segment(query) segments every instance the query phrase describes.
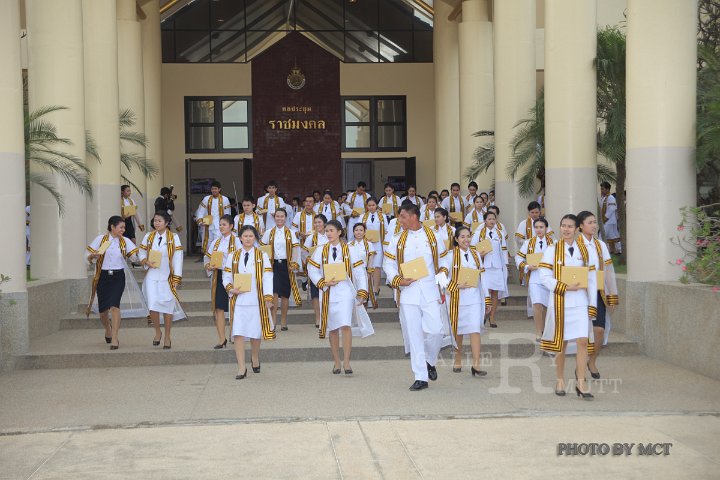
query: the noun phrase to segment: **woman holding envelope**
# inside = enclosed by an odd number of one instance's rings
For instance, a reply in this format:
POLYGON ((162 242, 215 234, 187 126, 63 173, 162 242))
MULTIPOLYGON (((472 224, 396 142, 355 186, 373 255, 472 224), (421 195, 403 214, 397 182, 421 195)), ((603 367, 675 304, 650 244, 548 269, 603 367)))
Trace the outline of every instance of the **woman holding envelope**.
MULTIPOLYGON (((365 238, 366 228, 365 223, 357 223, 353 229, 353 240, 347 244, 358 257, 363 259, 366 269, 368 281, 368 285, 369 299, 374 309, 378 308, 377 300, 374 294, 372 280, 372 274, 375 268, 371 266, 377 253, 373 245, 365 238)), ((388 232, 387 236, 392 234, 392 232, 388 232)))
POLYGON ((165 326, 165 336, 163 349, 171 349, 171 341, 170 337, 172 322, 184 318, 185 315, 180 305, 177 290, 182 278, 183 258, 183 249, 178 235, 169 230, 170 216, 163 212, 157 212, 153 218, 153 226, 155 230, 146 234, 140 246, 139 259, 147 272, 141 288, 146 299, 152 322, 155 329, 154 346, 158 346, 162 337, 162 333, 160 329, 160 314, 162 313, 165 326))
POLYGON ((352 346, 352 321, 356 306, 360 306, 368 300, 367 281, 363 258, 355 254, 347 244, 340 241, 343 231, 341 224, 336 219, 327 223, 325 231, 329 242, 321 248, 317 249, 308 261, 308 274, 313 283, 321 290, 321 321, 319 335, 321 339, 329 332, 331 350, 334 361, 333 374, 339 374, 341 370, 339 351, 340 339, 340 332, 342 332, 343 350, 344 357, 343 362, 344 373, 348 375, 354 373, 350 364, 350 357, 352 346))
MULTIPOLYGON (((215 240, 209 247, 209 251, 205 252, 204 262, 207 273, 211 278, 211 294, 213 310, 218 336, 218 342, 213 348, 217 350, 225 348, 227 344, 227 340, 225 336, 225 315, 229 310, 229 301, 227 293, 222 286, 222 270, 228 256, 233 254, 240 246, 238 239, 233 233, 233 228, 234 224, 233 219, 230 215, 224 215, 220 218, 219 225, 220 237, 215 240)), ((232 322, 230 326, 232 332, 232 322)))
POLYGON ((450 282, 447 287, 449 294, 448 310, 452 333, 455 337, 457 345, 453 367, 453 373, 461 373, 463 349, 463 336, 469 334, 473 361, 471 368, 472 376, 484 376, 488 373, 480 369, 481 334, 484 332, 483 321, 485 314, 485 305, 491 301, 481 279, 483 270, 481 257, 470 247, 471 235, 470 229, 464 225, 456 229, 455 234, 456 247, 449 251, 447 255, 441 258, 441 264, 450 273, 450 282))
POLYGON ((539 218, 534 221, 534 236, 524 241, 515 258, 517 268, 519 272, 521 284, 528 286, 528 300, 531 306, 531 312, 534 318, 537 344, 541 341, 544 325, 547 306, 550 293, 543 285, 540 279, 539 265, 544 252, 554 241, 546 235, 548 224, 546 218, 539 218))
POLYGON ((417 196, 416 191, 416 187, 413 185, 408 185, 407 188, 406 195, 399 200, 401 205, 405 200, 409 201, 415 205, 419 208, 423 207, 424 202, 421 198, 417 196))
POLYGON ((499 300, 508 296, 507 277, 507 267, 509 260, 504 234, 497 227, 496 222, 497 218, 495 212, 486 212, 484 216, 484 225, 475 232, 472 238, 471 243, 483 259, 485 268, 484 285, 490 293, 492 302, 489 321, 492 328, 497 328, 495 321, 495 315, 499 300))
POLYGON ((227 257, 223 272, 223 284, 229 295, 232 331, 238 367, 238 373, 235 378, 239 380, 246 378, 247 372, 245 357, 245 339, 251 339, 251 366, 254 373, 260 373, 259 354, 261 339, 275 339, 274 327, 270 314, 273 297, 273 269, 268 255, 255 246, 258 239, 258 233, 253 226, 245 225, 240 228, 240 240, 243 246, 227 257))
POLYGON ((593 259, 597 277, 597 315, 593 322, 594 338, 598 339, 593 353, 589 356, 588 369, 592 378, 599 379, 600 375, 595 362, 603 346, 607 344, 611 325, 610 320, 610 315, 619 302, 615 273, 611 255, 607 244, 596 237, 598 230, 598 224, 595 215, 587 211, 583 211, 578 214, 581 236, 593 259))
MULTIPOLYGON (((306 238, 302 247, 301 256, 304 271, 307 272, 307 261, 318 247, 326 244, 328 240, 325 234, 325 227, 327 220, 324 214, 317 214, 313 221, 313 228, 314 232, 306 238)), ((319 292, 317 286, 310 282, 310 293, 313 309, 315 313, 315 327, 319 328, 320 319, 319 292)))
POLYGON ((482 196, 475 196, 473 202, 474 208, 466 215, 464 220, 463 225, 471 229, 471 232, 474 232, 484 220, 484 215, 486 211, 484 207, 485 203, 482 196))
POLYGON ((137 225, 141 232, 144 232, 145 227, 138 213, 136 204, 132 198, 132 188, 128 185, 121 185, 121 212, 125 222, 126 230, 125 234, 132 242, 136 242, 136 235, 134 221, 137 225))
POLYGON ((443 241, 446 250, 452 246, 455 231, 455 227, 454 227, 448 223, 449 214, 444 208, 438 207, 435 211, 434 218, 435 216, 435 226, 432 231, 438 242, 443 241))
POLYGON ((428 202, 420 207, 420 221, 424 223, 424 222, 435 219, 435 211, 438 206, 438 198, 434 195, 429 195, 427 201, 428 202))
POLYGON ((380 292, 380 278, 382 263, 383 242, 385 238, 388 227, 388 220, 386 215, 378 211, 378 202, 374 197, 370 197, 366 203, 366 211, 361 218, 360 222, 366 225, 365 237, 373 246, 377 254, 371 259, 372 263, 367 266, 374 268, 371 274, 371 278, 375 296, 377 297, 380 292))
POLYGON ((98 311, 105 330, 105 342, 111 344, 110 350, 117 350, 119 345, 118 335, 121 319, 120 303, 125 289, 125 279, 126 257, 137 260, 138 249, 132 241, 124 237, 125 227, 125 220, 120 216, 111 216, 108 221, 108 233, 96 237, 87 248, 88 254, 87 261, 96 263, 95 275, 93 279, 91 297, 87 311, 88 315, 96 293, 98 298, 98 311), (108 320, 108 313, 112 320, 108 320))
POLYGON ((593 398, 585 382, 585 377, 588 354, 593 352, 593 327, 591 319, 597 316, 596 303, 597 299, 596 282, 596 274, 591 256, 583 241, 577 238, 578 223, 576 215, 568 214, 561 219, 560 230, 562 240, 550 246, 545 250, 540 267, 541 282, 552 293, 553 299, 549 302, 544 331, 540 346, 542 350, 556 353, 556 378, 555 393, 559 396, 565 396, 564 374, 565 354, 568 342, 573 342, 577 345, 576 364, 576 393, 586 401, 593 398))

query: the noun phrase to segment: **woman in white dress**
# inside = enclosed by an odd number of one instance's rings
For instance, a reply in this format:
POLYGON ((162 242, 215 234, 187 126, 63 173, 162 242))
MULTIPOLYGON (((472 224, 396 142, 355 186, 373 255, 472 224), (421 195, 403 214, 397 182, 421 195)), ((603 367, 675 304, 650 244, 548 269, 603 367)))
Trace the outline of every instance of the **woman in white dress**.
POLYGON ((467 227, 470 228, 472 233, 484 222, 484 215, 486 211, 484 207, 484 202, 483 197, 479 196, 475 196, 472 204, 474 207, 465 217, 463 224, 467 227))
MULTIPOLYGON (((372 267, 374 258, 377 254, 373 245, 365 239, 366 226, 362 222, 355 225, 353 229, 353 240, 348 243, 349 247, 353 250, 358 257, 363 259, 366 268, 368 283, 369 300, 375 310, 378 308, 378 304, 377 299, 374 294, 374 290, 371 277, 376 267, 372 267)), ((389 231, 387 235, 392 235, 389 231)))
POLYGON ((169 230, 170 216, 163 212, 157 212, 154 216, 152 222, 155 230, 146 234, 140 246, 140 262, 147 271, 142 288, 150 313, 151 320, 155 329, 154 346, 158 346, 162 337, 159 314, 163 313, 165 330, 164 349, 171 349, 171 343, 170 334, 173 320, 178 320, 185 317, 179 302, 177 287, 181 284, 183 263, 183 249, 178 235, 169 230), (151 265, 149 261, 149 254, 150 250, 160 252, 160 265, 151 265))
POLYGON ((568 342, 573 342, 577 345, 576 364, 576 394, 589 401, 593 398, 585 381, 586 366, 589 353, 594 351, 592 318, 597 316, 596 303, 597 299, 596 282, 596 274, 590 254, 583 241, 577 241, 578 222, 576 215, 568 214, 562 217, 560 228, 561 239, 544 252, 540 270, 542 284, 552 293, 552 301, 548 301, 548 308, 542 340, 540 345, 542 350, 555 353, 556 373, 555 393, 559 396, 565 396, 564 374, 565 354, 568 342), (587 288, 581 288, 580 283, 568 284, 561 281, 564 266, 573 267, 587 267, 588 273, 587 288))
POLYGON ((483 284, 482 277, 483 268, 480 256, 470 247, 471 235, 470 229, 465 226, 456 228, 455 235, 456 247, 449 251, 441 260, 442 265, 450 272, 447 290, 450 297, 447 303, 452 334, 456 340, 457 347, 453 367, 453 373, 461 373, 463 350, 463 336, 469 334, 473 361, 471 368, 472 376, 484 376, 488 373, 480 369, 481 335, 484 331, 483 320, 485 316, 485 303, 489 301, 488 294, 483 284), (459 283, 460 267, 478 271, 478 285, 474 286, 459 283))
POLYGON ((120 216, 111 216, 108 221, 107 233, 96 237, 90 245, 86 248, 89 253, 87 259, 89 263, 96 262, 95 273, 92 284, 91 297, 86 312, 88 316, 96 293, 98 298, 98 310, 101 321, 105 329, 105 342, 111 344, 110 350, 115 350, 119 348, 118 334, 121 321, 121 301, 125 287, 125 272, 127 268, 125 258, 137 259, 138 249, 130 239, 124 237, 126 221, 120 216), (98 252, 100 248, 105 242, 110 244, 103 253, 98 252))
POLYGON ((439 207, 434 211, 435 225, 432 230, 435 236, 438 241, 443 241, 447 250, 449 250, 453 245, 455 227, 454 227, 448 223, 449 214, 446 209, 439 207))
POLYGON ((427 198, 427 203, 420 207, 420 221, 423 222, 430 220, 434 220, 435 209, 436 210, 438 206, 438 197, 432 195, 427 198))
POLYGON ((261 339, 275 339, 274 327, 270 314, 273 297, 273 269, 268 255, 256 247, 259 235, 253 226, 245 225, 240 228, 239 236, 242 246, 227 258, 223 272, 223 284, 230 297, 230 305, 232 333, 238 366, 237 381, 246 378, 247 372, 245 357, 245 339, 249 339, 251 344, 251 366, 254 373, 260 373, 260 366, 259 354, 261 339), (241 291, 241 285, 233 285, 236 274, 249 275, 249 288, 241 291))
POLYGON ((374 232, 373 235, 377 235, 378 240, 371 242, 377 254, 372 258, 372 262, 369 266, 374 269, 371 274, 374 293, 376 297, 380 294, 380 282, 383 253, 383 247, 382 242, 384 241, 388 227, 388 221, 387 216, 378 210, 378 205, 377 201, 374 197, 370 197, 366 203, 366 211, 360 219, 360 222, 364 223, 366 227, 366 239, 369 232, 374 232))
POLYGON ((416 186, 412 185, 407 186, 406 196, 402 197, 400 201, 401 205, 406 199, 420 208, 424 205, 423 201, 416 193, 416 186))
MULTIPOLYGON (((227 339, 225 335, 225 314, 229 312, 229 301, 227 293, 222 286, 222 269, 229 255, 231 255, 240 247, 240 242, 233 232, 233 218, 229 215, 223 215, 219 222, 220 236, 213 242, 208 244, 208 251, 205 252, 204 263, 207 273, 211 278, 211 299, 214 318, 218 336, 218 342, 213 348, 217 350, 225 348, 227 344, 227 339), (223 260, 220 268, 213 268, 209 265, 213 252, 221 252, 223 255, 223 260)), ((232 322, 230 328, 232 332, 232 322)))
POLYGON ((541 339, 543 331, 547 306, 550 293, 543 285, 540 279, 539 265, 530 265, 527 261, 527 255, 543 253, 549 246, 553 244, 553 240, 546 235, 548 224, 547 220, 541 217, 534 221, 534 236, 524 241, 515 258, 516 265, 520 275, 521 284, 528 286, 528 299, 534 320, 536 335, 536 342, 539 343, 541 339))
MULTIPOLYGON (((313 233, 306 238, 301 251, 301 259, 303 266, 303 270, 307 273, 307 261, 316 248, 325 244, 328 242, 325 232, 325 227, 327 220, 324 214, 317 214, 313 220, 313 233)), ((315 315, 315 327, 319 328, 320 317, 319 296, 319 292, 317 286, 310 281, 310 295, 311 301, 315 315)))
POLYGON ((352 346, 352 321, 356 305, 362 305, 368 298, 366 276, 363 258, 353 253, 347 244, 341 241, 343 230, 341 225, 337 220, 329 221, 326 227, 327 244, 314 252, 313 256, 308 261, 308 273, 310 278, 318 287, 321 291, 321 323, 319 333, 320 339, 324 338, 329 330, 329 340, 334 361, 333 374, 339 374, 341 370, 339 351, 340 339, 340 332, 342 332, 343 350, 344 357, 342 366, 346 375, 354 373, 350 364, 350 358, 352 346), (325 269, 327 264, 344 264, 346 279, 337 281, 326 275, 325 269))
MULTIPOLYGON (((598 228, 598 223, 594 214, 584 210, 578 214, 581 236, 593 260, 597 275, 597 315, 593 322, 593 330, 596 341, 594 345, 594 352, 589 356, 588 369, 593 379, 600 379, 600 374, 596 365, 597 358, 603 346, 607 344, 611 327, 611 315, 619 301, 616 279, 612 258, 607 244, 601 240, 597 238, 598 228)), ((569 344, 568 353, 571 346, 569 344)))
POLYGON ((492 328, 498 328, 494 318, 499 304, 499 300, 508 296, 507 277, 507 268, 509 260, 506 243, 502 232, 497 228, 496 221, 496 216, 494 212, 486 212, 484 216, 484 225, 475 232, 470 243, 474 247, 480 242, 486 239, 490 241, 492 246, 492 250, 488 252, 478 252, 483 259, 485 268, 484 283, 491 296, 491 306, 489 322, 492 328))

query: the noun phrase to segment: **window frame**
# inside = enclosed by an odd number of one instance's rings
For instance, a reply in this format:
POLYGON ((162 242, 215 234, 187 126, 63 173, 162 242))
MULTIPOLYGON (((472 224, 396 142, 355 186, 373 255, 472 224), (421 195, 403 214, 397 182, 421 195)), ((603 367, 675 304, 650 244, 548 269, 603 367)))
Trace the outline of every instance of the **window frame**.
POLYGON ((184 103, 185 147, 185 153, 252 153, 252 101, 250 96, 184 96, 184 103), (223 131, 224 127, 246 127, 248 132, 248 148, 223 148, 223 131), (222 115, 222 103, 225 101, 243 101, 247 102, 247 122, 223 122, 222 115), (214 131, 215 147, 211 149, 190 148, 190 129, 195 127, 213 127, 214 131), (190 122, 190 103, 198 101, 212 101, 214 104, 214 116, 213 123, 190 122))
POLYGON ((342 119, 341 130, 341 152, 406 152, 408 143, 407 134, 408 129, 407 124, 407 97, 403 95, 386 95, 364 96, 349 95, 345 96, 341 96, 341 115, 342 119), (378 110, 377 106, 379 100, 392 101, 402 101, 403 122, 380 122, 378 119, 378 110), (370 102, 370 122, 357 122, 347 121, 345 113, 345 105, 347 101, 366 101, 370 102), (370 126, 370 146, 353 148, 346 145, 346 126, 370 126), (379 128, 385 126, 402 126, 403 142, 401 146, 397 147, 380 147, 378 144, 378 134, 379 128))

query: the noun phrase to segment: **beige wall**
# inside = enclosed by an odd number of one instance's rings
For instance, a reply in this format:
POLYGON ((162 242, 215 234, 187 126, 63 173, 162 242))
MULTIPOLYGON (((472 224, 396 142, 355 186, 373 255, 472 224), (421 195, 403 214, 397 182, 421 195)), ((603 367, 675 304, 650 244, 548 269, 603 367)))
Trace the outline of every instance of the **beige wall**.
POLYGON ((416 157, 417 187, 419 193, 424 195, 435 187, 435 120, 434 97, 434 78, 433 63, 400 64, 349 64, 341 63, 340 73, 341 77, 341 95, 406 95, 407 109, 408 152, 373 152, 343 153, 342 158, 363 158, 372 157, 377 158, 407 156, 416 157))

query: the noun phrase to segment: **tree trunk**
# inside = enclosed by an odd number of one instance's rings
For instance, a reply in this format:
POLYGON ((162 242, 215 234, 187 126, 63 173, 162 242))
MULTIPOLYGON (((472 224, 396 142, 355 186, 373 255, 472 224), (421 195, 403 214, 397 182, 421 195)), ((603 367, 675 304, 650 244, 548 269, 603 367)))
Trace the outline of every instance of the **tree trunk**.
POLYGON ((620 256, 621 263, 627 265, 628 244, 627 241, 627 229, 625 197, 626 169, 625 158, 621 159, 623 160, 616 163, 616 197, 618 217, 618 224, 620 232, 620 237, 622 248, 622 252, 620 256))

